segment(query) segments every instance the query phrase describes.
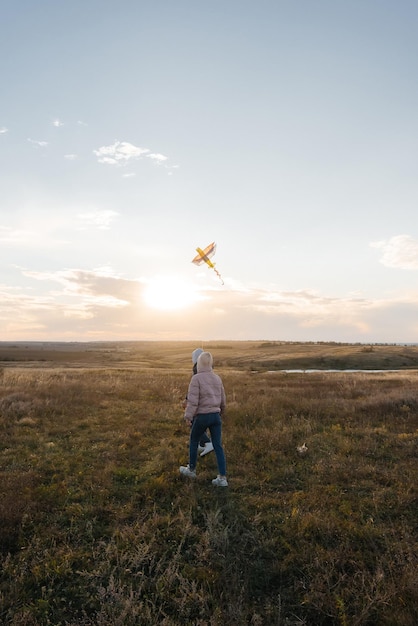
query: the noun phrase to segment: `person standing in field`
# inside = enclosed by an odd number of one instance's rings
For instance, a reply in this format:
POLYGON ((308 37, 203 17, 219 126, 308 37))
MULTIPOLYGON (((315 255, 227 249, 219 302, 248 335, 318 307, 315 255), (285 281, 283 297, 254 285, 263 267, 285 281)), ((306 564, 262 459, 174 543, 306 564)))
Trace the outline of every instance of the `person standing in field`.
MULTIPOLYGON (((214 450, 213 444, 205 431, 202 435, 199 441, 198 451, 201 457, 206 455, 214 450)), ((203 351, 201 348, 196 348, 192 353, 193 375, 197 374, 197 362, 198 358, 203 351)), ((185 409, 187 405, 187 395, 183 404, 183 408, 185 409)))
POLYGON ((219 375, 213 373, 213 358, 210 352, 202 352, 197 359, 197 373, 191 379, 188 390, 184 419, 191 427, 189 445, 189 465, 180 467, 180 473, 190 478, 196 478, 196 469, 199 441, 204 432, 209 429, 218 467, 218 477, 212 480, 213 485, 223 487, 229 486, 226 475, 226 461, 222 443, 222 420, 221 416, 226 406, 226 396, 222 380, 219 375))

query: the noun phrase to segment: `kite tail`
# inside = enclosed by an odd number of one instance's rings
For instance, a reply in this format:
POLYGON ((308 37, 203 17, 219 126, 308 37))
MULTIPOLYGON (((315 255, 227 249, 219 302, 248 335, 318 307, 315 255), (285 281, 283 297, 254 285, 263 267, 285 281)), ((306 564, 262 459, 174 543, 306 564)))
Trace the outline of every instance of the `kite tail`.
POLYGON ((224 282, 221 275, 218 270, 215 267, 213 268, 215 272, 220 279, 222 283, 223 286, 224 284, 224 282))

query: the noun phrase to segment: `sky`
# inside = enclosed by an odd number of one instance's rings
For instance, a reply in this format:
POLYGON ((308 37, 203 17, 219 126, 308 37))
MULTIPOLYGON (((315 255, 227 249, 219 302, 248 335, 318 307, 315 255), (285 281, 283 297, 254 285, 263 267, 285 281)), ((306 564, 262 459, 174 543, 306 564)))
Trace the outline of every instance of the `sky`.
POLYGON ((0 341, 252 340, 384 343, 418 341, 418 3, 414 0, 108 0, 3 0, 1 8, 0 69, 0 341), (215 268, 191 263, 196 250, 216 241, 215 268))

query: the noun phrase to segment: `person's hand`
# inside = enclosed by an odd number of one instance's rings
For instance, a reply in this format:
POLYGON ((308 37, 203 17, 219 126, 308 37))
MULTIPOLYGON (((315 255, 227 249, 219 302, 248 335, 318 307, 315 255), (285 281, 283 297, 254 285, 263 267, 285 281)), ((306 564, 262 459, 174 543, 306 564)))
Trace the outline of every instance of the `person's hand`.
POLYGON ((184 417, 184 419, 187 425, 190 427, 192 426, 192 420, 189 418, 184 417))

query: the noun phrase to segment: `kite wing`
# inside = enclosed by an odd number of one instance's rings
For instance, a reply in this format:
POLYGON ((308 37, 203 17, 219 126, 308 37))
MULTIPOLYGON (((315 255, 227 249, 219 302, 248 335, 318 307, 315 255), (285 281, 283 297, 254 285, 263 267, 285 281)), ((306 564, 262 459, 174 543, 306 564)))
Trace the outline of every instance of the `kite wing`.
POLYGON ((217 243, 213 242, 202 250, 201 248, 195 248, 198 253, 193 259, 192 263, 199 265, 203 262, 207 263, 210 258, 215 254, 216 248, 216 244, 217 243))
POLYGON ((203 250, 199 247, 195 248, 198 253, 192 260, 192 263, 199 265, 204 262, 212 269, 213 269, 224 285, 224 282, 219 272, 215 267, 215 263, 213 263, 210 259, 215 253, 216 249, 216 245, 214 241, 205 248, 203 250))

